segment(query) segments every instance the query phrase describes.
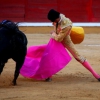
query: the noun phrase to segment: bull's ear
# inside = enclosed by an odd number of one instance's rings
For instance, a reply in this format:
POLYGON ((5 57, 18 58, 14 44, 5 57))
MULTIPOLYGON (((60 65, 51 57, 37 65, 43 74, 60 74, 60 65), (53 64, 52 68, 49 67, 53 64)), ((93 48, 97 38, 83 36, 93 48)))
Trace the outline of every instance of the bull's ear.
POLYGON ((8 21, 4 24, 3 25, 3 26, 11 31, 16 31, 16 28, 18 31, 18 27, 17 24, 11 21, 6 20, 8 21))
POLYGON ((6 20, 4 20, 0 23, 4 24, 8 21, 6 20))
POLYGON ((9 20, 4 20, 3 19, 2 24, 6 24, 8 22, 12 22, 9 20))
POLYGON ((2 20, 2 22, 0 22, 0 27, 1 27, 7 23, 9 21, 7 20, 2 20))

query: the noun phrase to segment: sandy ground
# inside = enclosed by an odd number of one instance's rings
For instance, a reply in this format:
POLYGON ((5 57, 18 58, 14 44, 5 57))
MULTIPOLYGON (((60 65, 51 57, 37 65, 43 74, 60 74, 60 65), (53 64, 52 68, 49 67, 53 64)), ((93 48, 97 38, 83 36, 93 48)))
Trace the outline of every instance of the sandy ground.
MULTIPOLYGON (((24 78, 24 77, 20 75, 18 78, 17 82, 17 86, 13 86, 11 85, 11 81, 12 81, 15 68, 15 63, 14 61, 10 59, 7 64, 6 64, 2 73, 0 77, 0 100, 100 100, 100 82, 97 81, 97 79, 95 79, 89 71, 88 71, 79 63, 73 58, 71 62, 63 69, 55 75, 54 75, 52 79, 53 79, 52 82, 38 81, 37 80, 24 78)), ((85 37, 84 41, 80 44, 76 45, 76 47, 81 54, 82 55, 87 58, 96 72, 100 73, 100 34, 86 34, 85 37)), ((28 39, 28 47, 31 45, 36 45, 48 43, 50 36, 50 34, 41 34, 37 33, 39 34, 26 34, 26 35, 28 39)))

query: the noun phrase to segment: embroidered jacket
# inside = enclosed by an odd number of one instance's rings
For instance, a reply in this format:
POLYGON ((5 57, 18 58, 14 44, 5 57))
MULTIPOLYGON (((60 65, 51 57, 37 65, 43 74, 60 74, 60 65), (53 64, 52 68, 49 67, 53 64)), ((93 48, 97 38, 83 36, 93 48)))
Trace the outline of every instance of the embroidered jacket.
POLYGON ((61 18, 59 22, 58 21, 58 26, 56 28, 56 25, 54 25, 55 29, 56 34, 57 33, 54 37, 55 40, 60 42, 64 39, 66 35, 70 33, 70 30, 72 26, 72 21, 68 18, 64 17, 66 16, 62 14, 60 14, 60 18, 61 18))

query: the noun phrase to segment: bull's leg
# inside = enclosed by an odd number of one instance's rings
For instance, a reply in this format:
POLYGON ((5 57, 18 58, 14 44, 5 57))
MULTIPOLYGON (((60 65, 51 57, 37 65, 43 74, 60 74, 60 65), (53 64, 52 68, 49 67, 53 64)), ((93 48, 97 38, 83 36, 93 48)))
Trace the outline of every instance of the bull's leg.
POLYGON ((0 75, 2 73, 5 63, 0 62, 0 75))
POLYGON ((20 71, 21 68, 24 62, 24 60, 20 59, 23 61, 17 61, 16 63, 16 67, 14 75, 14 77, 13 82, 12 80, 13 85, 17 85, 16 81, 19 75, 20 71))
POLYGON ((14 86, 15 84, 16 86, 16 81, 19 75, 19 68, 17 67, 19 67, 17 63, 16 65, 16 70, 15 68, 14 78, 12 82, 14 86))

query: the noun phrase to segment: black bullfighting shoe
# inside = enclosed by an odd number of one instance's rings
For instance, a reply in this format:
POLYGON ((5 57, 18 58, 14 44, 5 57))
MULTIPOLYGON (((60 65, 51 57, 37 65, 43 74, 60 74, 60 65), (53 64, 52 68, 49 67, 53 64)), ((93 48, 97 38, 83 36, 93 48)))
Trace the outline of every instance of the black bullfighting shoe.
POLYGON ((51 82, 53 80, 50 78, 45 79, 46 82, 51 82))
POLYGON ((98 78, 98 81, 100 81, 100 78, 98 78))

